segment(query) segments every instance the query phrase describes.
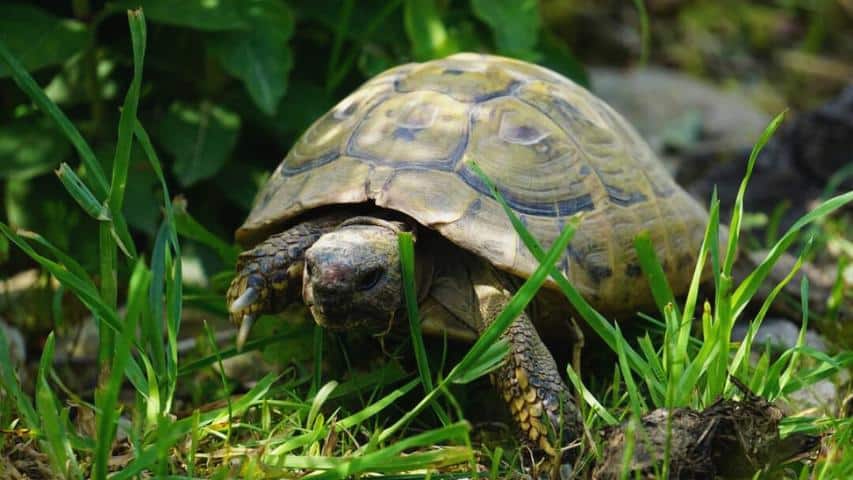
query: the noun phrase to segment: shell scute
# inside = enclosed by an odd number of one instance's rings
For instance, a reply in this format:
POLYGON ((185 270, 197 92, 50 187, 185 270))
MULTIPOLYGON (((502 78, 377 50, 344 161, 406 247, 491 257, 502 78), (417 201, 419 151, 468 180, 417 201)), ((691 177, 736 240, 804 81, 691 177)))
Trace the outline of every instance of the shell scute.
POLYGON ((352 134, 352 130, 357 126, 362 119, 364 110, 369 109, 391 93, 392 87, 386 83, 382 83, 360 89, 339 103, 309 127, 289 153, 277 171, 280 175, 287 176, 305 172, 333 161, 342 154, 343 147, 352 134))
POLYGON ((506 69, 490 61, 484 56, 469 54, 460 54, 441 60, 423 63, 411 70, 409 74, 395 81, 395 89, 399 94, 418 91, 430 91, 442 93, 462 102, 477 103, 508 94, 521 84, 521 79, 515 77, 506 69))
POLYGON ((472 112, 472 128, 465 159, 459 170, 462 177, 470 186, 484 194, 489 194, 475 173, 470 169, 469 162, 476 161, 484 172, 498 187, 511 206, 523 213, 551 217, 558 216, 560 211, 572 214, 582 210, 594 208, 588 188, 576 173, 581 165, 577 149, 558 125, 542 115, 540 111, 508 95, 477 105, 472 112))
POLYGON ((410 93, 394 95, 374 106, 352 133, 346 149, 346 154, 376 164, 394 165, 403 169, 419 165, 449 170, 459 159, 467 141, 468 119, 469 106, 440 93, 428 91, 419 91, 410 93))

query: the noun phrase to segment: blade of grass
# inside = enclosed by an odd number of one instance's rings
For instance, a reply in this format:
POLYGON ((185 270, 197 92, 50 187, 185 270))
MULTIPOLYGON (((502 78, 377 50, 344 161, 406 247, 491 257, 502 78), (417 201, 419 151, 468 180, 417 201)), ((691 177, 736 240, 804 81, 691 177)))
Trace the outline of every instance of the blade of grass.
POLYGON ((310 409, 305 424, 306 428, 311 429, 320 411, 320 409, 325 402, 338 385, 338 382, 333 380, 327 383, 317 391, 312 400, 310 409))
MULTIPOLYGON (((629 404, 634 415, 639 419, 642 415, 647 410, 645 402, 640 394, 633 377, 633 373, 627 359, 624 348, 627 343, 622 336, 623 341, 617 342, 617 349, 618 363, 630 400, 629 404)), ((617 334, 621 337, 621 330, 617 324, 616 328, 617 334)))
POLYGON ((797 375, 792 377, 788 383, 781 389, 781 393, 786 395, 818 382, 846 369, 853 367, 853 352, 849 351, 845 351, 836 355, 831 357, 825 353, 806 346, 802 346, 797 348, 800 353, 808 356, 818 362, 818 367, 800 371, 797 375))
MULTIPOLYGON (((109 224, 99 223, 100 271, 100 286, 101 298, 108 307, 114 310, 117 308, 118 289, 117 282, 117 244, 122 246, 123 252, 132 259, 136 257, 136 251, 121 212, 132 140, 132 127, 135 122, 139 93, 144 45, 138 44, 145 41, 145 31, 144 18, 141 12, 128 10, 127 15, 131 35, 134 63, 134 76, 125 100, 119 123, 119 134, 113 168, 113 175, 105 203, 112 213, 113 221, 109 224)), ((116 345, 115 333, 99 323, 99 389, 105 389, 105 382, 115 382, 109 369, 116 345)), ((95 472, 106 476, 106 470, 101 471, 96 468, 95 472)))
POLYGON ((166 371, 164 411, 170 410, 178 378, 178 351, 177 342, 182 314, 182 301, 183 297, 181 251, 177 233, 176 221, 169 191, 159 159, 147 133, 137 119, 134 126, 134 135, 142 148, 160 184, 163 196, 165 218, 163 223, 165 231, 164 236, 168 236, 171 252, 164 247, 162 253, 152 260, 152 269, 155 274, 149 294, 154 321, 159 323, 162 316, 162 303, 163 279, 159 278, 159 271, 162 267, 165 283, 166 305, 166 330, 168 345, 166 359, 166 371))
POLYGON ((108 381, 97 388, 95 396, 98 412, 96 416, 97 426, 97 440, 93 464, 93 479, 102 480, 107 477, 108 469, 108 459, 110 455, 118 418, 117 405, 126 367, 131 359, 131 346, 135 337, 137 322, 147 299, 148 284, 151 278, 150 272, 141 260, 136 263, 132 274, 128 290, 128 304, 122 331, 116 338, 115 350, 112 360, 112 365, 108 381))
POLYGON ((319 391, 322 380, 322 369, 324 348, 323 348, 325 332, 321 326, 315 324, 313 328, 313 357, 312 382, 310 392, 313 394, 319 391))
MULTIPOLYGON (((809 288, 808 277, 804 275, 801 281, 801 295, 802 323, 798 338, 794 348, 791 351, 791 357, 785 369, 781 373, 779 377, 778 390, 780 393, 784 389, 794 376, 797 370, 800 354, 800 350, 805 344, 805 340, 809 319, 808 298, 809 288)), ((774 398, 770 396, 770 401, 774 398)))
POLYGON ((54 335, 51 331, 46 340, 39 365, 36 387, 36 407, 42 421, 44 438, 47 453, 56 472, 67 478, 82 478, 78 463, 71 446, 65 422, 60 415, 61 410, 54 393, 47 380, 53 360, 54 348, 54 335))
MULTIPOLYGON (((421 317, 419 311, 417 293, 415 282, 415 256, 414 245, 411 232, 399 232, 398 239, 404 294, 410 334, 419 376, 426 394, 433 389, 433 381, 421 329, 421 317)), ((443 425, 447 425, 451 423, 448 415, 438 402, 434 402, 431 407, 443 425)))
POLYGON ((576 391, 580 392, 580 396, 590 407, 597 415, 609 425, 618 425, 618 421, 598 400, 593 393, 588 390, 583 383, 579 375, 572 369, 570 365, 567 365, 566 373, 569 379, 576 391))
MULTIPOLYGON (((209 425, 221 423, 227 420, 228 416, 221 408, 195 416, 190 416, 171 423, 161 422, 155 444, 140 449, 132 461, 123 469, 110 476, 110 480, 124 480, 129 479, 145 470, 166 452, 173 447, 195 428, 204 428, 209 425)), ((237 416, 242 415, 248 408, 262 401, 269 391, 270 387, 279 377, 274 374, 269 374, 264 377, 248 392, 232 403, 232 415, 237 416)))
POLYGON ((749 157, 746 170, 738 190, 732 211, 732 216, 729 229, 730 235, 723 270, 724 275, 730 276, 736 255, 736 251, 739 240, 741 221, 743 214, 743 201, 747 185, 750 179, 759 154, 769 140, 783 121, 786 112, 783 111, 774 118, 762 133, 758 140, 754 145, 749 157))
POLYGON ((779 258, 795 240, 798 232, 805 226, 820 218, 824 217, 847 204, 853 201, 853 191, 830 198, 823 202, 811 211, 796 221, 770 250, 765 258, 747 277, 739 286, 732 295, 732 308, 736 315, 741 313, 749 300, 753 297, 771 271, 773 266, 779 258))
MULTIPOLYGON (((655 385, 667 385, 667 376, 664 371, 661 361, 662 352, 657 352, 647 331, 645 336, 639 338, 638 343, 643 354, 647 360, 650 368, 651 375, 643 378, 646 384, 652 397, 652 403, 658 407, 665 405, 665 399, 668 398, 667 394, 663 395, 659 393, 660 388, 655 385)), ((666 393, 669 390, 665 389, 666 393)))
POLYGON ((720 203, 716 195, 715 189, 712 196, 708 222, 698 256, 694 271, 685 301, 683 314, 677 344, 677 349, 686 353, 690 339, 690 335, 698 294, 699 287, 702 280, 702 274, 706 267, 708 254, 716 245, 719 233, 719 209, 720 203))
POLYGON ((136 258, 137 254, 123 215, 121 215, 126 187, 130 156, 133 139, 133 129, 136 122, 137 110, 141 87, 145 48, 146 44, 146 28, 145 19, 141 9, 127 11, 128 22, 130 28, 133 57, 133 75, 121 109, 118 127, 118 135, 112 170, 112 177, 106 202, 111 212, 117 212, 111 226, 111 232, 116 241, 125 254, 132 259, 136 258))
POLYGON ((156 370, 160 372, 166 372, 166 354, 163 344, 164 335, 163 316, 164 302, 163 298, 165 286, 166 268, 166 252, 169 240, 169 226, 167 221, 163 221, 158 229, 151 255, 151 266, 152 278, 149 288, 148 297, 150 314, 147 321, 143 320, 141 327, 143 345, 147 345, 147 351, 156 370))
POLYGON ((479 362, 471 368, 462 373, 452 381, 453 383, 462 384, 469 383, 491 372, 499 367, 510 350, 509 342, 505 339, 501 338, 487 349, 482 355, 479 362))
MULTIPOLYGON (((117 309, 117 249, 112 237, 111 229, 105 223, 99 223, 99 261, 100 283, 100 298, 104 305, 114 313, 117 309)), ((114 332, 104 326, 103 322, 98 322, 99 342, 98 364, 100 368, 98 381, 99 385, 109 378, 109 368, 115 347, 115 337, 114 332)))
POLYGON ((741 343, 731 361, 729 369, 734 375, 742 371, 745 376, 748 363, 744 361, 750 358, 751 350, 754 339, 767 313, 778 295, 793 278, 800 269, 805 260, 806 253, 809 249, 809 242, 798 257, 790 272, 773 288, 764 300, 758 312, 750 323, 746 333, 741 343))
POLYGON ((648 232, 642 232, 634 238, 634 245, 642 269, 648 280, 654 300, 662 314, 667 305, 672 305, 678 313, 674 296, 662 267, 658 259, 650 238, 648 232))
POLYGON ((516 292, 492 324, 486 329, 464 357, 445 378, 445 382, 457 377, 473 366, 480 358, 498 339, 509 326, 524 310, 544 283, 555 263, 563 255, 577 228, 581 221, 580 217, 574 217, 569 220, 561 233, 545 256, 540 266, 516 292))
POLYGON ((225 399, 227 416, 226 429, 226 435, 224 439, 226 447, 230 446, 232 431, 232 426, 234 422, 233 410, 230 393, 224 367, 217 343, 216 343, 214 333, 206 320, 204 323, 204 330, 217 361, 217 371, 221 383, 223 395, 225 399))
POLYGON ((69 273, 88 286, 94 292, 98 291, 88 274, 88 272, 72 257, 63 252, 47 241, 44 237, 37 233, 23 230, 18 230, 16 233, 22 238, 33 241, 46 250, 56 259, 58 264, 65 268, 69 273))
POLYGON ((9 347, 10 343, 5 333, 5 329, 0 328, 0 385, 3 391, 14 400, 18 415, 21 416, 25 424, 35 435, 39 435, 42 428, 39 415, 37 413, 28 395, 24 393, 14 368, 14 364, 9 347))
POLYGON ((384 473, 406 471, 431 467, 436 468, 442 466, 465 462, 471 458, 472 453, 470 449, 462 447, 451 447, 433 452, 426 452, 403 455, 405 451, 434 445, 468 435, 471 426, 465 421, 455 423, 419 434, 393 443, 385 448, 360 456, 338 458, 334 457, 306 456, 289 456, 284 459, 283 468, 297 468, 329 471, 313 478, 339 479, 350 478, 356 475, 369 472, 384 473), (446 451, 454 452, 452 455, 441 455, 446 451))
POLYGON ((377 414, 389 406, 393 405, 395 401, 413 389, 418 383, 417 378, 408 383, 395 389, 390 393, 384 397, 376 401, 359 411, 344 418, 337 422, 338 426, 343 429, 350 429, 362 423, 369 418, 377 414))
POLYGON ((147 355, 139 355, 144 365, 149 387, 148 397, 144 403, 145 409, 144 431, 148 433, 157 427, 163 414, 158 383, 158 376, 147 355))
POLYGON ((144 15, 141 9, 127 11, 130 28, 133 57, 133 75, 123 103, 118 125, 118 137, 112 169, 112 176, 107 203, 112 211, 118 212, 122 211, 133 138, 133 129, 136 122, 137 111, 142 79, 142 74, 146 42, 146 27, 144 15))

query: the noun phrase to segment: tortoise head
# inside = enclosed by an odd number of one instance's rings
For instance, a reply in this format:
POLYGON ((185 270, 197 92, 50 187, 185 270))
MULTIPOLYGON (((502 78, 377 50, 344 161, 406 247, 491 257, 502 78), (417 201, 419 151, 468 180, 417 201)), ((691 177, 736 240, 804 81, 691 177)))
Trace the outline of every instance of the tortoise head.
POLYGON ((334 330, 365 328, 372 334, 381 334, 390 330, 394 317, 403 304, 402 281, 397 233, 409 229, 405 223, 369 217, 355 217, 341 224, 339 228, 320 237, 305 253, 305 265, 303 276, 303 298, 318 325, 334 330))

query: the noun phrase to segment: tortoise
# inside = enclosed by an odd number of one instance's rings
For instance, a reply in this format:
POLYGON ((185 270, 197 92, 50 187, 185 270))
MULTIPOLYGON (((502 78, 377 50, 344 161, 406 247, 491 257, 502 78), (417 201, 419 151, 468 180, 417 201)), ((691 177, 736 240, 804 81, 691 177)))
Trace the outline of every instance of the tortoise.
MULTIPOLYGON (((483 54, 459 53, 443 59, 394 67, 370 80, 316 121, 299 139, 259 193, 245 223, 236 232, 237 241, 248 249, 238 257, 237 273, 226 295, 232 319, 241 326, 238 342, 245 339, 252 321, 260 314, 279 312, 293 302, 303 301, 318 324, 331 329, 360 329, 379 335, 407 322, 399 321, 404 310, 397 235, 402 231, 415 232, 417 294, 425 333, 446 333, 449 337, 471 341, 496 318, 522 280, 536 269, 538 262, 526 248, 487 185, 471 166, 475 161, 533 235, 547 248, 554 242, 570 217, 583 213, 582 223, 556 266, 598 311, 615 315, 648 306, 652 300, 632 243, 639 232, 648 231, 675 294, 686 291, 707 222, 707 212, 672 180, 646 143, 620 115, 583 87, 546 68, 518 60, 483 54)), ((511 349, 502 365, 490 377, 510 409, 525 442, 551 457, 582 432, 581 419, 544 339, 565 331, 572 308, 550 279, 534 301, 503 334, 511 349)))

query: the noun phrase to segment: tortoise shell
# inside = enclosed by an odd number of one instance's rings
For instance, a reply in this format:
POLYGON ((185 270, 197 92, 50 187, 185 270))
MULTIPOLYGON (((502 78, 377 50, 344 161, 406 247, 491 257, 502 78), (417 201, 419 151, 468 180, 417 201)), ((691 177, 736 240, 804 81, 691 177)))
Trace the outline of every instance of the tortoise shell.
POLYGON ((639 232, 648 231, 675 292, 686 290, 708 219, 705 210, 675 183, 646 144, 622 117, 589 91, 556 73, 533 64, 496 56, 464 53, 433 61, 402 65, 378 75, 335 106, 306 131, 263 187, 247 220, 236 232, 239 243, 253 245, 295 217, 318 207, 371 202, 380 207, 402 212, 501 269, 525 278, 539 265, 518 236, 504 212, 470 164, 475 160, 545 249, 555 240, 570 217, 583 211, 584 220, 558 265, 576 288, 597 307, 608 311, 629 309, 649 302, 647 282, 642 277, 633 241, 639 232))

